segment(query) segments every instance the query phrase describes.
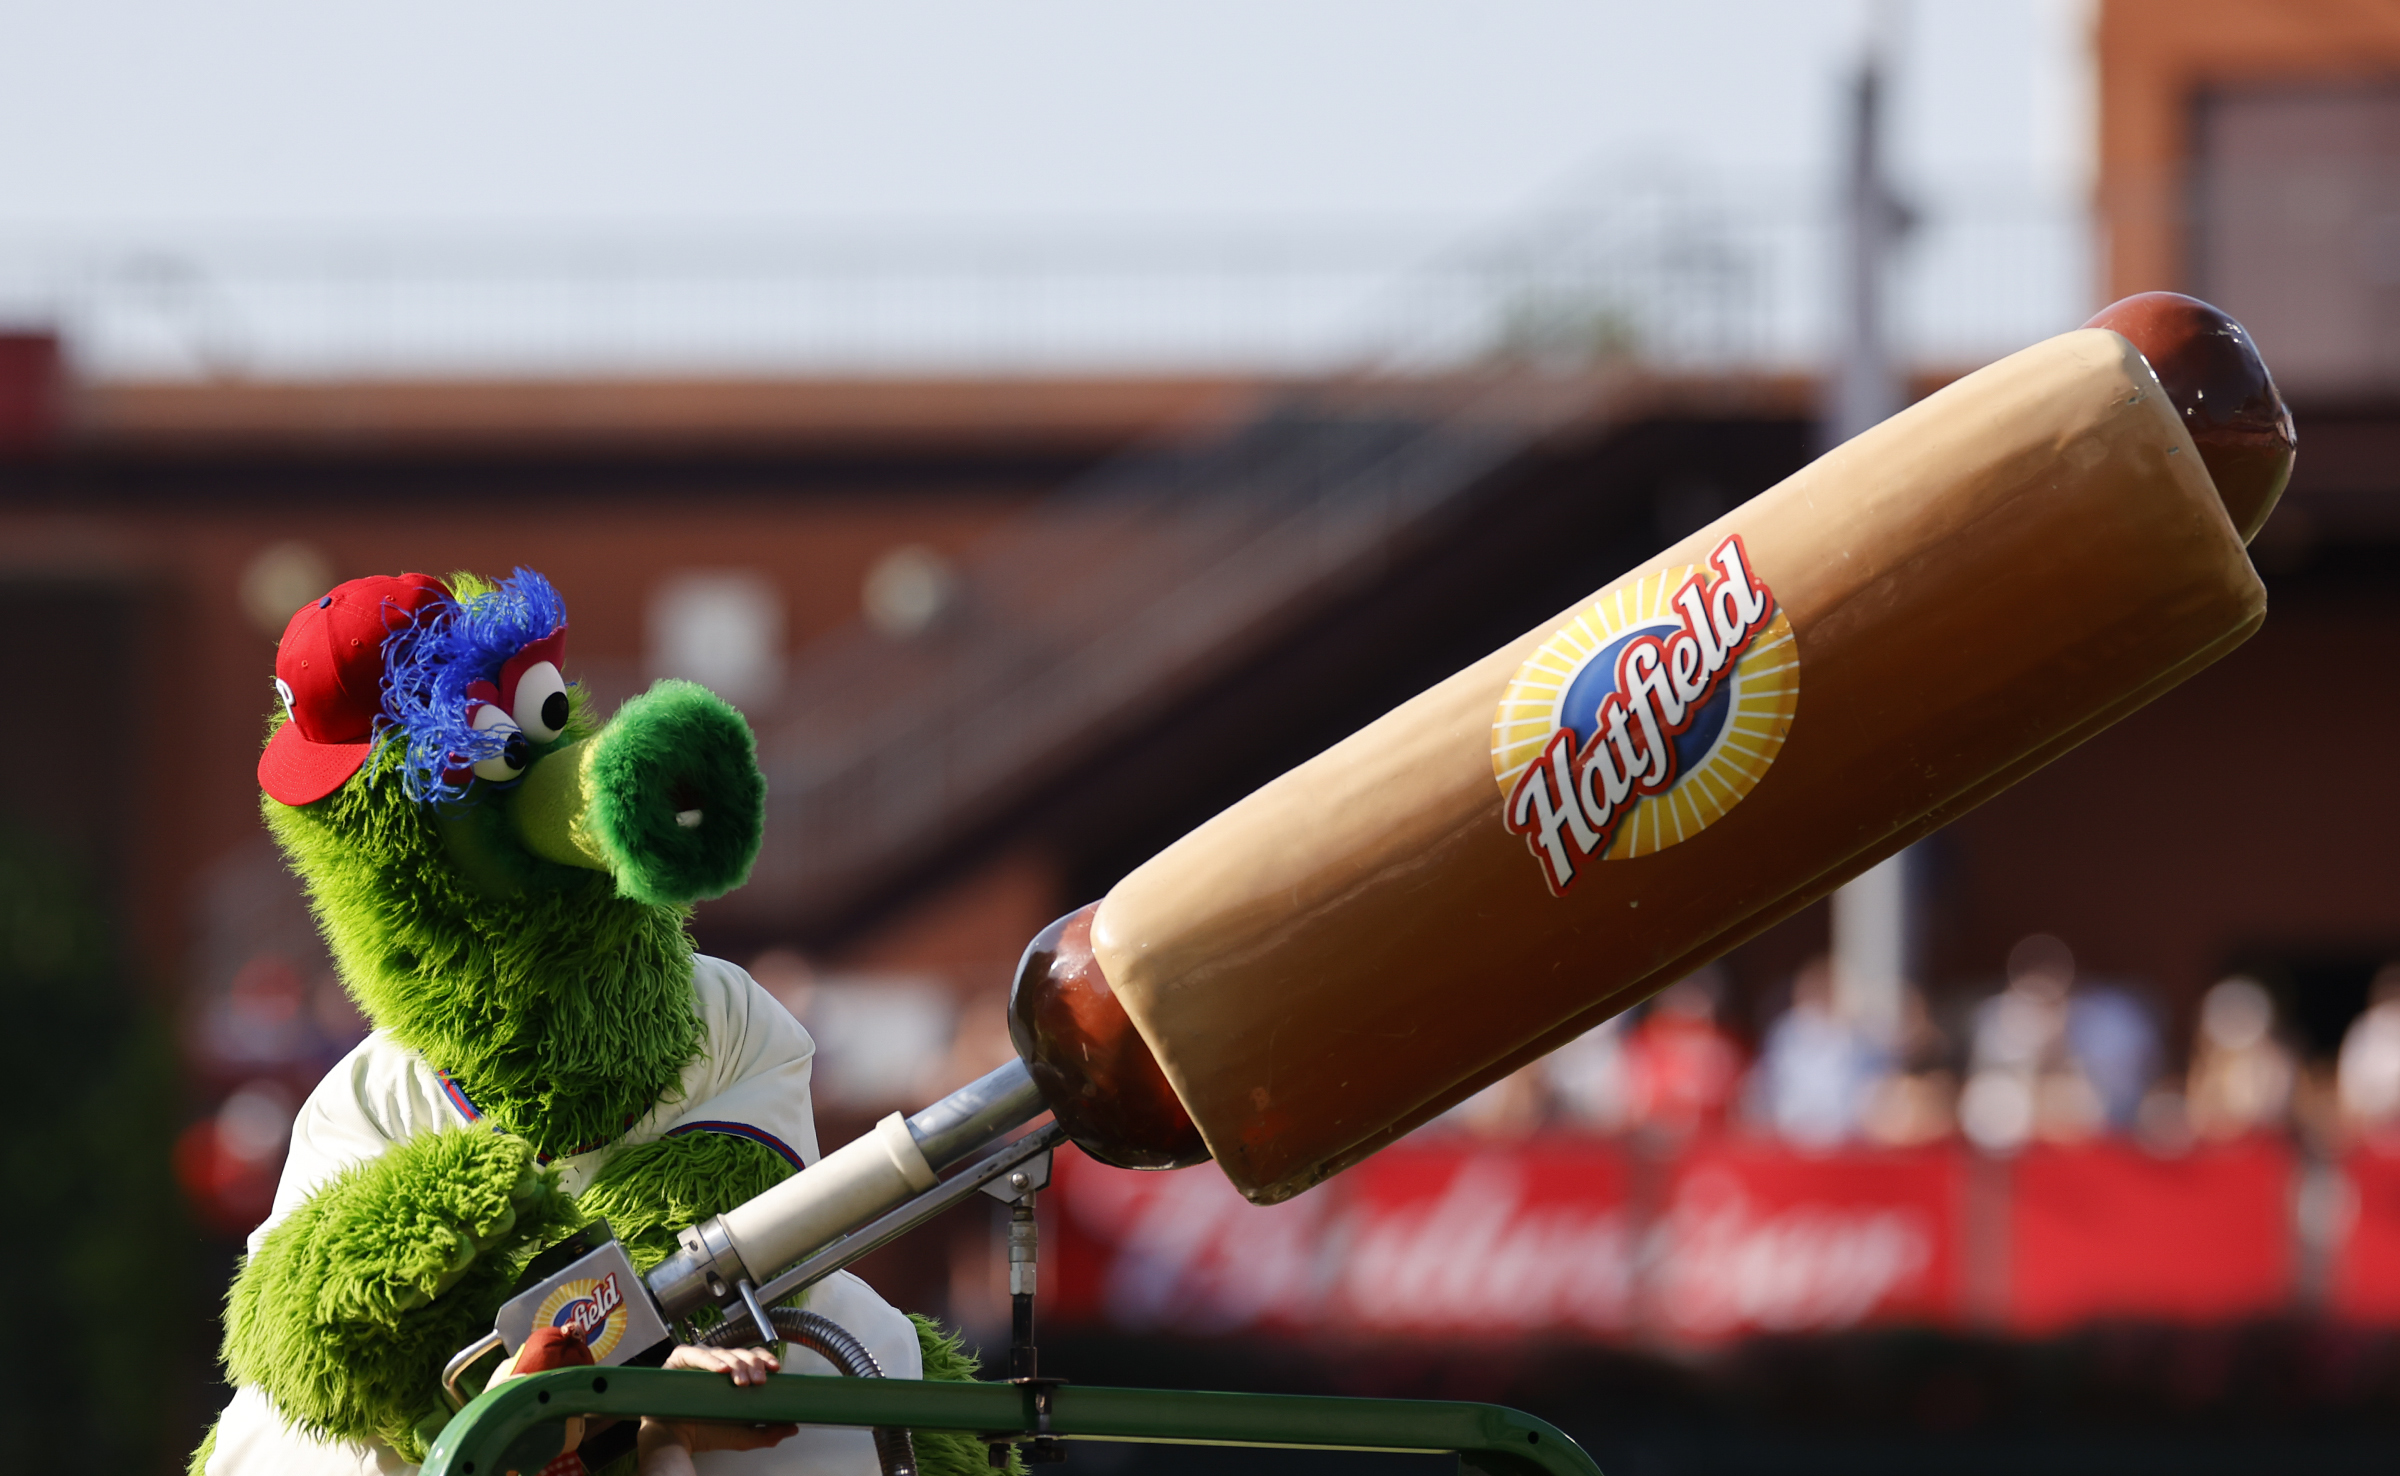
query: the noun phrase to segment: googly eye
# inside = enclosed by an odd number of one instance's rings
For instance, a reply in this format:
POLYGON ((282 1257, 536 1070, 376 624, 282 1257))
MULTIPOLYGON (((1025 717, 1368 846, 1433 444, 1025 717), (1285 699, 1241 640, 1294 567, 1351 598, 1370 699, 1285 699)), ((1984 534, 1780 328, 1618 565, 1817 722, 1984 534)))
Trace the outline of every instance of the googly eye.
POLYGON ((560 737, 567 724, 571 706, 562 675, 555 664, 545 660, 530 665, 518 677, 511 706, 515 724, 534 742, 549 743, 560 737))
POLYGON ((479 760, 472 767, 473 774, 493 783, 504 783, 519 778, 530 761, 530 743, 516 722, 498 706, 486 702, 477 708, 471 720, 471 726, 478 731, 505 733, 504 747, 498 755, 479 760))

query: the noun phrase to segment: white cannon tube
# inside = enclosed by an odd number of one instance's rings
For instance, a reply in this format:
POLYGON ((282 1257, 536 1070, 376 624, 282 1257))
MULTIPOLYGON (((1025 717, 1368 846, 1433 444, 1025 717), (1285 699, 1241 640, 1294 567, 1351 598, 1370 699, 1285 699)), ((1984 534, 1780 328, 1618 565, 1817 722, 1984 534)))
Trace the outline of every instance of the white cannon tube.
POLYGON ((896 1111, 876 1124, 875 1129, 764 1193, 722 1214, 720 1221, 745 1266, 762 1282, 781 1268, 912 1196, 935 1187, 937 1176, 896 1111))

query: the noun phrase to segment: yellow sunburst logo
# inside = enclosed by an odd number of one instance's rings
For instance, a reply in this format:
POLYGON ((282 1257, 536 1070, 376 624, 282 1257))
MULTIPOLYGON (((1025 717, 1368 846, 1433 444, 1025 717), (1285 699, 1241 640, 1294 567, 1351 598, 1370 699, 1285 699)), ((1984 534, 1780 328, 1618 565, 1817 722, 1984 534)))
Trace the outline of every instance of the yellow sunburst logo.
POLYGON ((1722 541, 1706 563, 1655 570, 1621 579, 1572 616, 1523 665, 1504 691, 1493 725, 1492 756, 1508 829, 1523 836, 1554 892, 1566 891, 1587 859, 1624 860, 1682 843, 1722 818, 1761 782, 1784 742, 1796 713, 1800 663, 1791 627, 1736 534, 1722 541))
POLYGON ((605 1362, 625 1331, 626 1318, 620 1314, 623 1300, 615 1272, 596 1279, 576 1279, 559 1284, 536 1306, 532 1326, 565 1326, 573 1329, 583 1340, 597 1361, 605 1362))

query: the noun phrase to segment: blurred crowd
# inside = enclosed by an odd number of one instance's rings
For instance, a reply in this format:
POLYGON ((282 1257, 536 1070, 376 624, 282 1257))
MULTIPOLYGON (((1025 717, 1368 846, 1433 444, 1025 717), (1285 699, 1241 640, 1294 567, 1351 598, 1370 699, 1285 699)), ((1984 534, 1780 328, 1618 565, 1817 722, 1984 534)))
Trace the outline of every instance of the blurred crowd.
POLYGON ((1719 1129, 1769 1135, 1809 1150, 1852 1144, 1907 1146, 1960 1137, 1989 1153, 2121 1134, 2162 1152, 2264 1132, 2295 1134, 2323 1153, 2366 1140, 2400 1148, 2400 961, 2383 966, 2332 1060, 2308 1060, 2265 984, 2246 976, 2225 977, 2202 995, 2185 1039, 2177 1042, 2157 1001, 2133 985, 2079 977, 2072 952, 2059 938, 2035 934, 2012 948, 2001 988, 1938 1010, 1914 987, 1901 991, 1896 1017, 1871 1018, 1845 998, 1829 961, 1820 957, 1799 968, 1768 1018, 1748 1039, 1728 1018, 1723 977, 1711 969, 1694 975, 1454 1108, 1437 1129, 1504 1137, 1546 1128, 1676 1138, 1719 1129))
MULTIPOLYGON (((1996 991, 1937 1007, 1911 988, 1877 1019, 1852 1002, 1822 957, 1798 969, 1762 1020, 1737 1019, 1721 974, 1702 970, 1457 1106, 1430 1129, 1502 1137, 1575 1130, 1673 1141, 1709 1131, 1766 1134, 1810 1151, 1855 1144, 1906 1146, 1961 1138, 1988 1152, 2123 1134, 2162 1152, 2262 1132, 2291 1132, 2322 1154, 2373 1141, 2400 1152, 2400 961, 2383 967, 2331 1059, 2310 1060, 2259 980, 2229 976, 2205 992, 2180 1042, 2154 998, 2127 984, 2080 976, 2066 943, 2040 934, 2017 943, 1996 991)), ((295 1110, 308 1089, 366 1030, 295 907, 282 943, 244 958, 190 1016, 185 1056, 217 1105, 183 1131, 175 1166, 190 1199, 223 1234, 240 1234, 267 1212, 295 1110)), ((1011 1059, 1004 990, 966 998, 933 973, 820 973, 796 952, 773 948, 750 962, 755 977, 805 1024, 819 1044, 812 1093, 825 1130, 840 1140, 892 1108, 911 1109, 1011 1059)))

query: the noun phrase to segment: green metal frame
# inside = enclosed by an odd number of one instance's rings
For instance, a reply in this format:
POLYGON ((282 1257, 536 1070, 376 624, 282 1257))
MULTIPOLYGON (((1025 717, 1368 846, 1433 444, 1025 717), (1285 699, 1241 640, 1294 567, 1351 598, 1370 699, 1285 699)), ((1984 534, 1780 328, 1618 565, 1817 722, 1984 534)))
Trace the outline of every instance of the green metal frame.
MULTIPOLYGON (((421 1476, 501 1476, 517 1439, 575 1414, 958 1430, 990 1438, 1029 1439, 1039 1427, 1033 1388, 1012 1384, 785 1376, 740 1389, 720 1374, 635 1367, 558 1369, 506 1382, 468 1405, 435 1441, 421 1476)), ((1475 1403, 1129 1389, 1052 1385, 1049 1433, 1066 1439, 1419 1453, 1456 1452, 1463 1470, 1490 1476, 1600 1476, 1599 1468, 1570 1438, 1538 1418, 1501 1406, 1475 1403)), ((545 1437, 553 1453, 561 1436, 545 1437)))

